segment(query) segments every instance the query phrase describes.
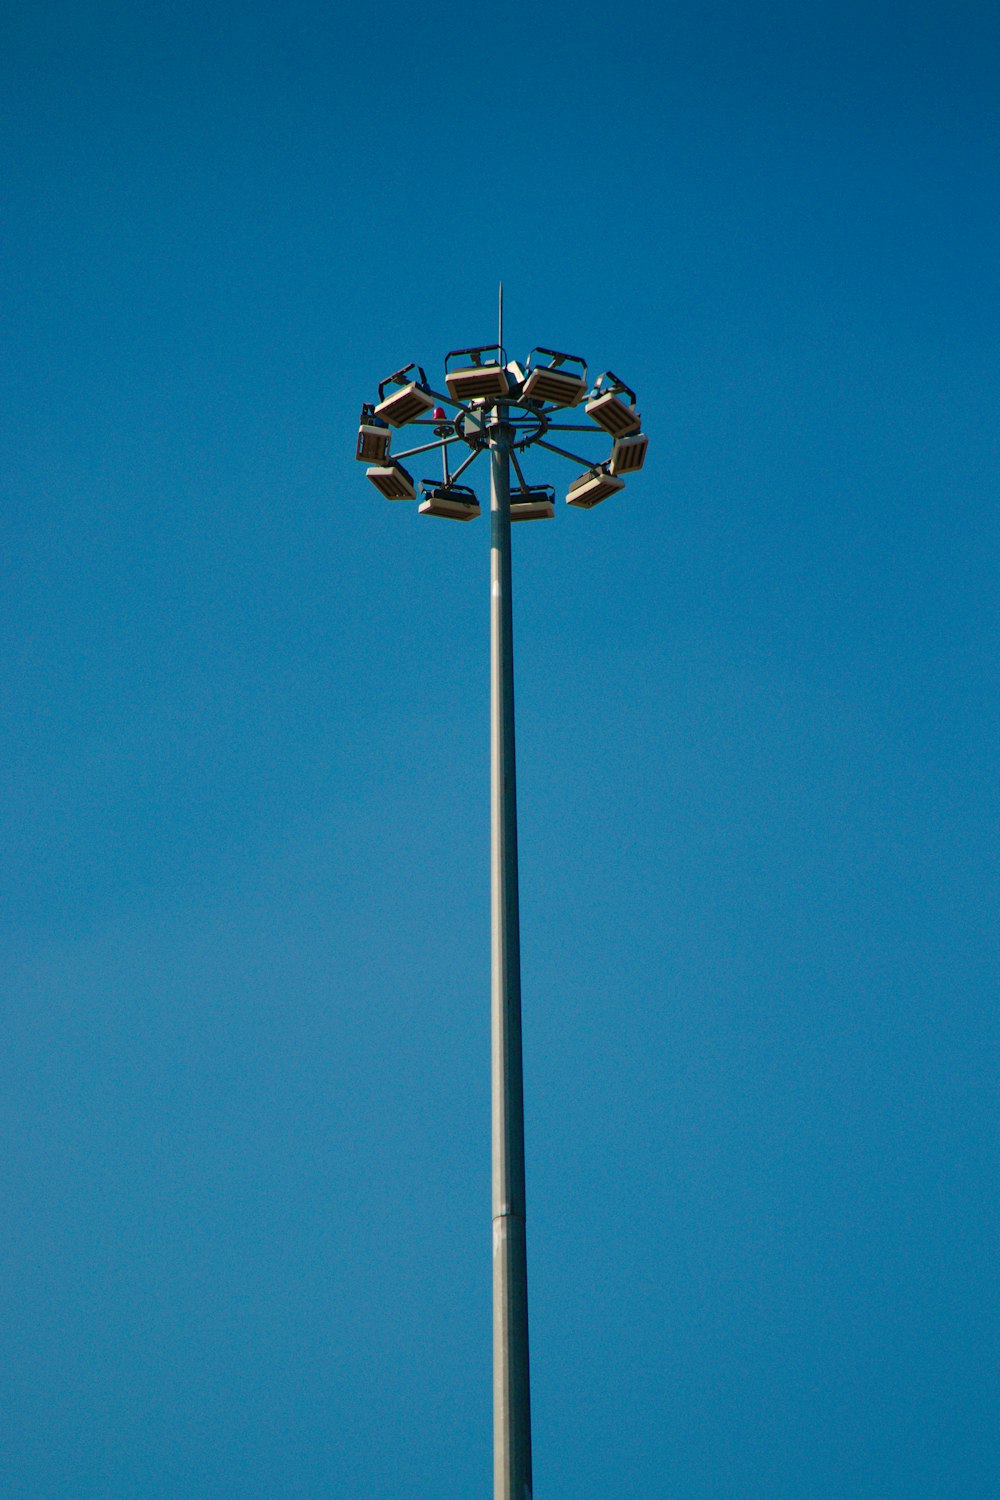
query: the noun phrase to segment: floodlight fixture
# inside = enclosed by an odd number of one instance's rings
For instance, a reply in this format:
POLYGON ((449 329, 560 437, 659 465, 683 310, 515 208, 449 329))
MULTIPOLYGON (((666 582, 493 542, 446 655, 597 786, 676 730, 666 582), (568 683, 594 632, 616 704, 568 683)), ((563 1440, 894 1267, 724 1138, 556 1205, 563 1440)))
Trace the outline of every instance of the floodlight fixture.
POLYGON ((567 504, 580 508, 589 509, 625 487, 624 480, 610 474, 605 466, 596 466, 579 477, 570 486, 566 496, 567 504))
POLYGON ((527 376, 522 387, 523 396, 533 401, 548 402, 557 407, 575 407, 587 392, 587 365, 582 358, 539 346, 529 355, 527 376), (549 356, 545 362, 536 361, 535 356, 549 356), (572 368, 563 368, 568 362, 572 368))
POLYGON ((510 524, 555 516, 555 489, 526 475, 530 459, 571 461, 577 473, 565 497, 569 506, 588 510, 625 488, 624 475, 642 467, 648 445, 636 407, 636 394, 608 370, 588 393, 585 360, 539 345, 523 364, 508 360, 503 345, 502 290, 498 342, 453 350, 446 356, 443 391, 431 387, 422 368, 409 364, 380 384, 378 404, 363 407, 356 456, 373 461, 366 477, 389 499, 417 499, 413 479, 400 462, 440 449, 442 478, 421 480, 418 513, 465 522, 481 514, 477 493, 462 480, 466 470, 485 454, 490 466, 491 1025, 492 1065, 494 1500, 530 1500, 532 1489, 523 1095, 513 690, 514 686, 510 524), (421 429, 395 459, 389 456, 391 430, 413 422, 421 429), (604 459, 609 433, 614 440, 610 459, 604 459))
POLYGON ((391 431, 385 423, 374 417, 375 406, 371 403, 365 403, 362 408, 356 451, 357 460, 372 463, 386 460, 389 454, 391 431))
POLYGON ((599 378, 586 405, 585 411, 600 426, 615 436, 625 436, 640 431, 641 417, 635 409, 636 398, 634 392, 609 370, 599 378), (630 404, 620 399, 623 394, 631 398, 630 404))
POLYGON ((510 519, 512 524, 517 521, 524 521, 554 517, 554 490, 552 486, 535 486, 530 488, 519 490, 512 490, 510 494, 510 519))
POLYGON ((376 465, 366 469, 366 476, 377 489, 389 500, 412 500, 417 497, 412 477, 400 463, 394 461, 384 465, 376 465))
POLYGON ((419 419, 435 406, 435 398, 427 388, 426 376, 422 368, 410 364, 385 379, 379 386, 379 402, 374 409, 374 415, 397 428, 419 419), (413 370, 417 371, 419 379, 406 380, 407 375, 413 370), (399 388, 385 396, 386 388, 394 385, 399 388))
POLYGON ((480 505, 475 491, 469 487, 456 484, 442 484, 429 481, 421 481, 423 497, 418 508, 420 514, 465 521, 480 517, 480 505))
POLYGON ((643 467, 648 446, 648 439, 642 432, 631 436, 615 438, 609 463, 609 472, 614 475, 636 472, 643 467))
POLYGON ((506 354, 500 345, 483 345, 449 352, 445 359, 446 383, 453 400, 460 404, 475 400, 505 398, 511 391, 511 381, 506 367, 506 354), (467 355, 470 363, 448 370, 449 362, 467 355), (486 360, 485 355, 495 356, 486 360))

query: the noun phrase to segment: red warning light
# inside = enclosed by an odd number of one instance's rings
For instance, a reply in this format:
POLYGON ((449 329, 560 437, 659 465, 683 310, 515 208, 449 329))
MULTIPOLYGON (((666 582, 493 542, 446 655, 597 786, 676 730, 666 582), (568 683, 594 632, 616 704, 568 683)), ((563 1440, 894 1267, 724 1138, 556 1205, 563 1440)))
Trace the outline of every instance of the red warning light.
POLYGON ((444 409, 440 407, 435 407, 432 415, 435 420, 442 420, 446 419, 446 413, 444 409))

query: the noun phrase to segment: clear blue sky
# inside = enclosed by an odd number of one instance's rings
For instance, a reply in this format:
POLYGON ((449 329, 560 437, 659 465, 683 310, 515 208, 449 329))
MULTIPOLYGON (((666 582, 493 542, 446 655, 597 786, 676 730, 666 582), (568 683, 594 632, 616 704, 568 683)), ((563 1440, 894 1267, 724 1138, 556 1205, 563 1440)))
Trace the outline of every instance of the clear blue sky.
POLYGON ((487 715, 488 525, 433 522, 378 497, 352 458, 357 411, 389 370, 494 336, 497 279, 505 279, 510 353, 555 344, 619 371, 638 388, 651 456, 622 499, 514 533, 535 1468, 537 1500, 992 1500, 996 1495, 995 1203, 997 587, 1000 19, 990 5, 543 6, 521 11, 428 6, 36 4, 8 7, 0 36, 3 155, 3 960, 0 1490, 14 1500, 429 1500, 490 1494, 487 715))

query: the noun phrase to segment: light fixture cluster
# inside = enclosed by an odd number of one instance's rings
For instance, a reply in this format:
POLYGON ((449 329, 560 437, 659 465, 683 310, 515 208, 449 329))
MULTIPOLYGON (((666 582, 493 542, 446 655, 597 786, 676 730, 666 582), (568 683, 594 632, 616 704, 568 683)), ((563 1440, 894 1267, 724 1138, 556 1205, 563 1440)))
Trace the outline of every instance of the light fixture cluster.
POLYGON ((556 493, 551 485, 529 484, 522 471, 520 459, 534 445, 584 467, 568 488, 565 503, 586 510, 625 488, 624 476, 642 469, 648 446, 632 389, 609 370, 590 387, 584 359, 541 346, 534 349, 525 364, 509 361, 501 345, 485 345, 451 351, 445 358, 445 394, 432 388, 422 367, 410 363, 379 383, 378 402, 363 405, 355 454, 373 485, 389 500, 417 500, 417 486, 401 460, 433 451, 442 453, 442 479, 420 481, 419 514, 466 521, 481 515, 476 491, 459 481, 467 468, 489 447, 490 428, 501 420, 513 430, 511 456, 518 484, 510 490, 510 521, 553 517, 556 493), (552 439, 563 433, 587 435, 608 434, 613 440, 610 456, 596 462, 567 450, 552 439), (432 428, 434 441, 421 442, 394 456, 390 450, 394 431, 409 426, 432 428), (581 405, 588 422, 564 422, 563 415, 578 415, 581 405), (462 455, 462 461, 452 468, 452 450, 462 455))

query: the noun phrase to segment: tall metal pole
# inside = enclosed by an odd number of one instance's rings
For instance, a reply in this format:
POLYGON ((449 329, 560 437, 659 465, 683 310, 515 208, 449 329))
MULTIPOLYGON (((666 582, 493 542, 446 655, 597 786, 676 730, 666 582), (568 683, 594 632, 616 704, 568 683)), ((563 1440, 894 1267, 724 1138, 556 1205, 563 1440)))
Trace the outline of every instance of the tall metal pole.
POLYGON ((497 359, 490 345, 450 351, 445 360, 447 398, 411 376, 417 366, 409 364, 379 384, 379 403, 364 403, 355 457, 371 463, 366 476, 387 499, 416 498, 412 480, 400 460, 442 447, 444 483, 439 488, 424 482, 420 513, 466 520, 479 513, 479 502, 468 486, 456 482, 485 447, 489 447, 491 484, 491 1012, 494 1446, 494 1500, 532 1500, 532 1483, 516 798, 511 571, 511 465, 518 477, 516 516, 552 514, 550 486, 528 486, 516 453, 538 443, 547 450, 586 467, 567 493, 568 503, 589 508, 625 485, 619 474, 641 469, 647 446, 631 389, 607 370, 592 387, 585 407, 594 424, 564 428, 617 438, 611 461, 596 465, 544 439, 565 425, 550 419, 564 407, 578 405, 587 390, 587 365, 582 358, 539 347, 531 353, 526 371, 507 361, 503 346, 503 284, 499 284, 497 359), (390 427, 425 424, 435 401, 445 403, 433 418, 437 444, 421 442, 389 457, 390 427), (463 441, 472 450, 451 474, 447 446, 463 441), (548 356, 552 364, 534 364, 535 356, 548 356), (457 407, 458 415, 447 416, 446 405, 457 407), (531 417, 518 422, 511 409, 531 417), (462 355, 467 363, 450 365, 462 355))
POLYGON ((531 1500, 532 1495, 520 971, 513 674, 510 523, 510 459, 513 437, 505 404, 499 404, 489 433, 491 473, 491 786, 492 1042, 493 1383, 494 1397, 494 1500, 531 1500))

